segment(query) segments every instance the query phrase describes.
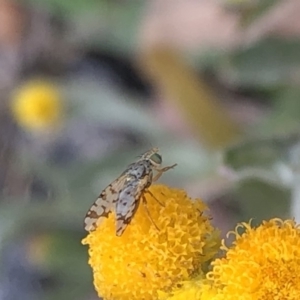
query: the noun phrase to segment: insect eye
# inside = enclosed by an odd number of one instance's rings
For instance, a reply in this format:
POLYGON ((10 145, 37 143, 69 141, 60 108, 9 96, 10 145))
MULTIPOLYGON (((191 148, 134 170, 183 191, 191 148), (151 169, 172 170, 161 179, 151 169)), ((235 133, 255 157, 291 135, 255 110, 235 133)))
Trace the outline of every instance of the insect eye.
POLYGON ((161 155, 160 155, 156 153, 154 154, 150 157, 150 160, 154 162, 156 164, 160 164, 162 163, 162 159, 161 155))

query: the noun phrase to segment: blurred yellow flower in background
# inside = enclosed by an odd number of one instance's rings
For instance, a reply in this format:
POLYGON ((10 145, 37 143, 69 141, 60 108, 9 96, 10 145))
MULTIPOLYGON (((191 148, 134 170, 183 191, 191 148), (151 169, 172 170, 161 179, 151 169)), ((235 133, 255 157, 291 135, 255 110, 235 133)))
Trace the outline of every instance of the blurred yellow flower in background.
POLYGON ((225 245, 221 247, 226 251, 226 257, 212 261, 213 271, 209 272, 207 277, 212 281, 213 288, 216 292, 216 296, 208 298, 203 296, 201 300, 211 299, 218 300, 256 300, 260 299, 269 300, 279 299, 294 300, 300 299, 300 227, 292 220, 271 219, 270 221, 264 221, 261 225, 256 228, 251 228, 251 224, 245 223, 238 225, 234 233, 236 239, 232 247, 228 249, 225 245), (245 229, 244 233, 240 235, 237 230, 241 229, 245 229))
POLYGON ((61 96, 56 86, 48 81, 42 80, 33 80, 26 83, 17 90, 13 96, 11 108, 12 108, 12 114, 19 125, 25 129, 32 131, 35 131, 55 128, 59 123, 62 113, 62 105, 61 96))
POLYGON ((89 245, 89 263, 93 270, 94 284, 98 294, 106 300, 128 300, 148 300, 157 299, 160 291, 168 293, 177 288, 180 283, 198 275, 203 275, 202 267, 214 256, 220 246, 218 233, 211 225, 209 217, 205 216, 206 205, 202 201, 190 199, 183 190, 172 189, 163 185, 155 185, 150 187, 151 192, 164 206, 160 205, 149 193, 145 193, 148 207, 155 224, 159 227, 159 231, 152 225, 144 208, 140 206, 130 224, 121 237, 116 236, 115 230, 115 217, 113 213, 95 231, 90 233, 82 242, 89 245))

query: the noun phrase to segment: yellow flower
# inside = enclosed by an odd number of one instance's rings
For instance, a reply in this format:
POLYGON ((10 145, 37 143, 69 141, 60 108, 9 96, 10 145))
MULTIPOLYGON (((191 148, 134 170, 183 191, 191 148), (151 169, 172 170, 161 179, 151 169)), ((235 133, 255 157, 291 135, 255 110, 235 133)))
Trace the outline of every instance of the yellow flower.
POLYGON ((159 297, 160 300, 196 300, 200 299, 200 298, 202 291, 202 285, 205 279, 205 275, 201 275, 191 279, 191 280, 180 283, 183 285, 178 289, 173 291, 171 296, 170 293, 160 294, 159 297))
POLYGON ((216 259, 213 263, 213 269, 207 276, 211 281, 217 295, 209 299, 220 300, 231 300, 235 299, 246 300, 272 300, 276 299, 281 300, 296 300, 300 299, 300 227, 292 220, 283 221, 279 219, 272 219, 269 221, 264 221, 263 224, 256 228, 251 228, 251 224, 243 223, 238 225, 234 233, 236 239, 232 247, 228 249, 224 244, 222 248, 227 251, 225 257, 221 259, 216 259), (239 228, 246 229, 242 235, 238 233, 239 228))
POLYGON ((162 185, 154 185, 149 188, 152 193, 164 206, 160 205, 149 193, 145 193, 147 204, 152 218, 160 230, 158 231, 152 224, 143 206, 140 206, 130 224, 121 237, 116 236, 115 229, 115 217, 113 213, 93 232, 89 233, 87 237, 83 240, 83 244, 89 244, 89 263, 93 269, 94 285, 99 295, 105 299, 140 300, 157 299, 160 292, 168 292, 177 287, 179 283, 188 279, 195 274, 202 274, 202 266, 211 259, 216 252, 219 245, 216 231, 210 223, 210 219, 202 213, 207 209, 203 201, 190 199, 184 191, 170 188, 162 185))
POLYGON ((62 111, 61 97, 56 86, 46 81, 38 80, 33 80, 20 87, 16 92, 12 100, 12 112, 14 117, 20 126, 29 130, 41 130, 55 127, 59 123, 62 111))

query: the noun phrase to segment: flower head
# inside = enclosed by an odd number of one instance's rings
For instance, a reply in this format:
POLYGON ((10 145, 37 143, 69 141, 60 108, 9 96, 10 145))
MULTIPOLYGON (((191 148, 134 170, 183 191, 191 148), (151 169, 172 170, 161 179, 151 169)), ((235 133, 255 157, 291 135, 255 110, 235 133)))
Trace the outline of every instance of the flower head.
POLYGON ((213 269, 208 275, 208 279, 210 279, 217 295, 211 299, 220 300, 231 300, 235 299, 248 300, 254 300, 261 299, 268 300, 279 299, 294 300, 299 299, 300 293, 300 227, 292 220, 283 221, 279 219, 272 219, 269 221, 264 221, 258 228, 251 228, 251 224, 243 223, 237 227, 234 233, 236 239, 231 249, 224 246, 222 248, 227 251, 225 257, 221 259, 216 259, 213 263, 213 269), (237 232, 240 227, 246 230, 242 235, 237 232))
POLYGON ((55 127, 58 123, 61 117, 62 109, 61 98, 57 88, 52 84, 46 81, 38 80, 33 80, 20 87, 15 93, 12 103, 12 112, 14 117, 21 127, 30 130, 38 130, 47 129, 51 127, 55 127))
POLYGON ((171 293, 160 293, 159 298, 159 300, 187 300, 185 299, 192 300, 199 300, 202 293, 202 283, 205 282, 205 276, 201 275, 184 282, 182 282, 180 288, 179 288, 175 290, 170 294, 171 293))
POLYGON ((121 237, 116 236, 115 229, 115 217, 113 213, 93 232, 89 233, 83 241, 84 244, 89 244, 89 263, 93 269, 94 285, 100 296, 107 300, 112 299, 116 300, 137 299, 149 300, 158 298, 159 291, 168 292, 181 282, 186 280, 195 274, 202 274, 201 266, 215 254, 219 245, 215 229, 211 225, 208 217, 202 213, 207 209, 203 201, 190 199, 184 191, 170 188, 162 185, 154 185, 149 188, 155 198, 165 205, 160 205, 149 193, 145 193, 147 204, 151 217, 160 230, 159 231, 153 226, 145 209, 140 206, 131 222, 121 237))

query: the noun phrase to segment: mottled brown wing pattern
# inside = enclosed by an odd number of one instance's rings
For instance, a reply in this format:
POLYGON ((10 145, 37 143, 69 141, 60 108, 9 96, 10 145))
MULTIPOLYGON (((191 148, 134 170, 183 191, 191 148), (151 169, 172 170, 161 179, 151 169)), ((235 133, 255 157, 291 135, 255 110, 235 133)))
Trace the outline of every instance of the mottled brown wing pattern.
POLYGON ((146 176, 139 180, 134 179, 129 182, 124 189, 120 193, 118 202, 116 204, 116 235, 121 236, 132 219, 139 205, 141 196, 145 189, 149 184, 149 179, 147 174, 146 176))
POLYGON ((125 185, 127 178, 126 174, 123 174, 113 182, 106 187, 101 193, 97 199, 88 211, 84 220, 85 226, 85 230, 89 231, 93 231, 102 223, 104 219, 108 217, 111 212, 115 210, 116 202, 118 201, 120 192, 122 191, 125 185))
POLYGON ((157 180, 162 174, 168 170, 173 168, 176 164, 168 167, 160 168, 162 160, 161 156, 157 153, 159 148, 153 148, 146 152, 136 161, 128 166, 121 176, 104 189, 93 205, 92 205, 85 218, 85 229, 88 231, 94 231, 112 211, 116 211, 116 235, 121 236, 128 225, 131 221, 139 205, 142 195, 151 184, 152 182, 157 180), (153 171, 154 169, 157 173, 153 179, 153 171))

